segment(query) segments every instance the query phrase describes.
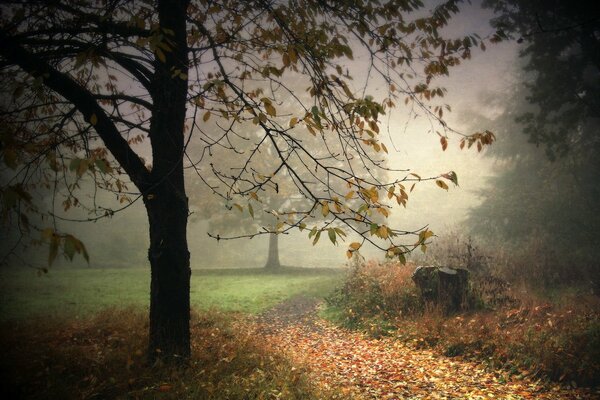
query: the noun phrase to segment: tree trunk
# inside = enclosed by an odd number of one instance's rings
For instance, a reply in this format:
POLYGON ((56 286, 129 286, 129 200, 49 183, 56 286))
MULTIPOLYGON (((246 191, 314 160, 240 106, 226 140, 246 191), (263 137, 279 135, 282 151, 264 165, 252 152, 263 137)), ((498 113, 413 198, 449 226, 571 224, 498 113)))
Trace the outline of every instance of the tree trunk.
POLYGON ((149 258, 151 269, 149 336, 148 356, 151 363, 159 359, 168 362, 185 362, 190 356, 190 278, 191 274, 186 236, 186 232, 188 213, 187 200, 179 197, 164 184, 160 189, 154 191, 146 201, 150 228, 150 241, 149 258))
POLYGON ((179 76, 172 74, 177 70, 188 73, 186 18, 188 0, 158 0, 159 25, 166 32, 171 50, 164 52, 164 57, 155 57, 154 68, 150 91, 153 101, 153 111, 149 135, 152 147, 152 166, 149 183, 143 192, 150 225, 150 242, 149 257, 151 268, 150 317, 148 357, 150 361, 161 360, 168 362, 186 362, 190 356, 190 268, 186 234, 188 214, 188 201, 185 191, 183 167, 186 103, 188 87, 187 75, 179 76))
POLYGON ((272 232, 269 236, 269 241, 268 258, 264 268, 271 269, 279 269, 281 266, 279 258, 278 241, 279 243, 279 235, 272 232))

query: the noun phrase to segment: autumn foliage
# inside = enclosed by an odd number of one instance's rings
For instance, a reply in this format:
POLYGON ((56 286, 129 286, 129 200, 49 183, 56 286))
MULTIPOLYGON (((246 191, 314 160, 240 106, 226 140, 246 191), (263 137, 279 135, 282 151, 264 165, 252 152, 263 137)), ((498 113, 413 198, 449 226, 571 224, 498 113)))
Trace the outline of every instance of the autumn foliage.
POLYGON ((239 321, 233 324, 231 315, 216 311, 192 314, 192 356, 189 369, 159 364, 148 365, 144 357, 148 323, 142 310, 135 308, 111 308, 85 319, 41 319, 1 325, 0 333, 3 355, 0 365, 0 392, 4 398, 51 399, 114 398, 149 399, 179 399, 184 398, 219 399, 268 398, 305 399, 328 399, 331 395, 309 383, 302 367, 293 365, 254 335, 255 331, 247 318, 233 318, 239 321))
POLYGON ((423 304, 411 277, 415 265, 380 264, 372 262, 353 269, 343 286, 329 299, 330 315, 345 326, 364 330, 377 338, 383 335, 395 337, 417 348, 431 348, 448 357, 460 357, 482 361, 491 367, 506 370, 506 381, 512 377, 520 379, 526 376, 549 379, 572 385, 597 386, 600 382, 600 302, 596 296, 576 293, 555 301, 533 295, 530 291, 513 289, 507 282, 491 275, 476 275, 472 282, 472 306, 469 312, 446 316, 439 310, 423 304))

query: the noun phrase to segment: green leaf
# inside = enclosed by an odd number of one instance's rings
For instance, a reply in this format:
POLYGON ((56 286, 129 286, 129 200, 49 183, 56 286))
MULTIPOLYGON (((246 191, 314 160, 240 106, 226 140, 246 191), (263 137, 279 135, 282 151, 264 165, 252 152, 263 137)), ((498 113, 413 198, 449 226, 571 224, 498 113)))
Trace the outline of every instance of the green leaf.
POLYGON ((316 234, 312 244, 314 245, 312 246, 316 245, 316 244, 319 240, 320 239, 321 231, 318 231, 316 234))
POLYGON ((254 211, 252 206, 249 202, 248 207, 248 209, 249 213, 254 220, 254 211))
POLYGON ((328 236, 330 240, 333 244, 336 244, 336 233, 334 229, 333 228, 329 228, 328 231, 328 236))
POLYGON ((63 244, 64 253, 70 261, 72 261, 75 253, 76 252, 76 248, 74 240, 76 240, 73 236, 69 235, 67 235, 64 240, 64 246, 63 244))
POLYGON ((319 108, 317 106, 313 106, 311 110, 312 115, 314 120, 319 128, 321 128, 321 120, 319 108))
POLYGON ((82 160, 78 158, 73 158, 75 159, 72 159, 69 165, 69 169, 70 171, 74 171, 78 170, 80 164, 82 160))
POLYGON ((60 237, 56 235, 52 235, 50 242, 49 250, 48 263, 49 267, 53 263, 57 256, 60 239, 60 237))
POLYGON ((403 265, 405 265, 407 261, 404 253, 400 252, 399 254, 398 252, 398 256, 399 262, 403 265))
POLYGON ((370 234, 373 235, 378 231, 379 227, 376 223, 372 223, 370 226, 370 234))
POLYGON ((94 126, 96 125, 98 121, 97 117, 95 113, 92 113, 90 117, 90 121, 89 119, 90 124, 94 126))
POLYGON ((101 159, 97 159, 94 163, 99 170, 104 174, 112 172, 112 168, 108 163, 106 160, 101 159))

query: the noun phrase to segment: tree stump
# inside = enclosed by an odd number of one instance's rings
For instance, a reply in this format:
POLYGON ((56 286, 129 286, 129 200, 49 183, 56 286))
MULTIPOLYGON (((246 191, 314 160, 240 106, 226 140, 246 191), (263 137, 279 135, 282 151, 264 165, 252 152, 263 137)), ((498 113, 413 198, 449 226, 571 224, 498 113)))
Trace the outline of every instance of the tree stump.
POLYGON ((445 314, 449 314, 455 312, 463 310, 469 305, 467 303, 469 286, 469 271, 462 268, 435 267, 431 266, 418 266, 412 276, 412 278, 418 288, 425 303, 440 307, 445 314))

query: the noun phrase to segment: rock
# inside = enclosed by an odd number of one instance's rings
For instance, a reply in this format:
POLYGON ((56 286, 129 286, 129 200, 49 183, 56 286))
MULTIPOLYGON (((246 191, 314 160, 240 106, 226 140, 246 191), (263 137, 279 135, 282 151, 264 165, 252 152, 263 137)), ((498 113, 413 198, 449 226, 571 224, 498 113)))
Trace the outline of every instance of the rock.
POLYGON ((442 308, 443 312, 447 314, 465 309, 467 305, 469 286, 469 271, 461 268, 456 269, 446 267, 418 266, 411 277, 419 289, 422 297, 425 302, 442 308))

